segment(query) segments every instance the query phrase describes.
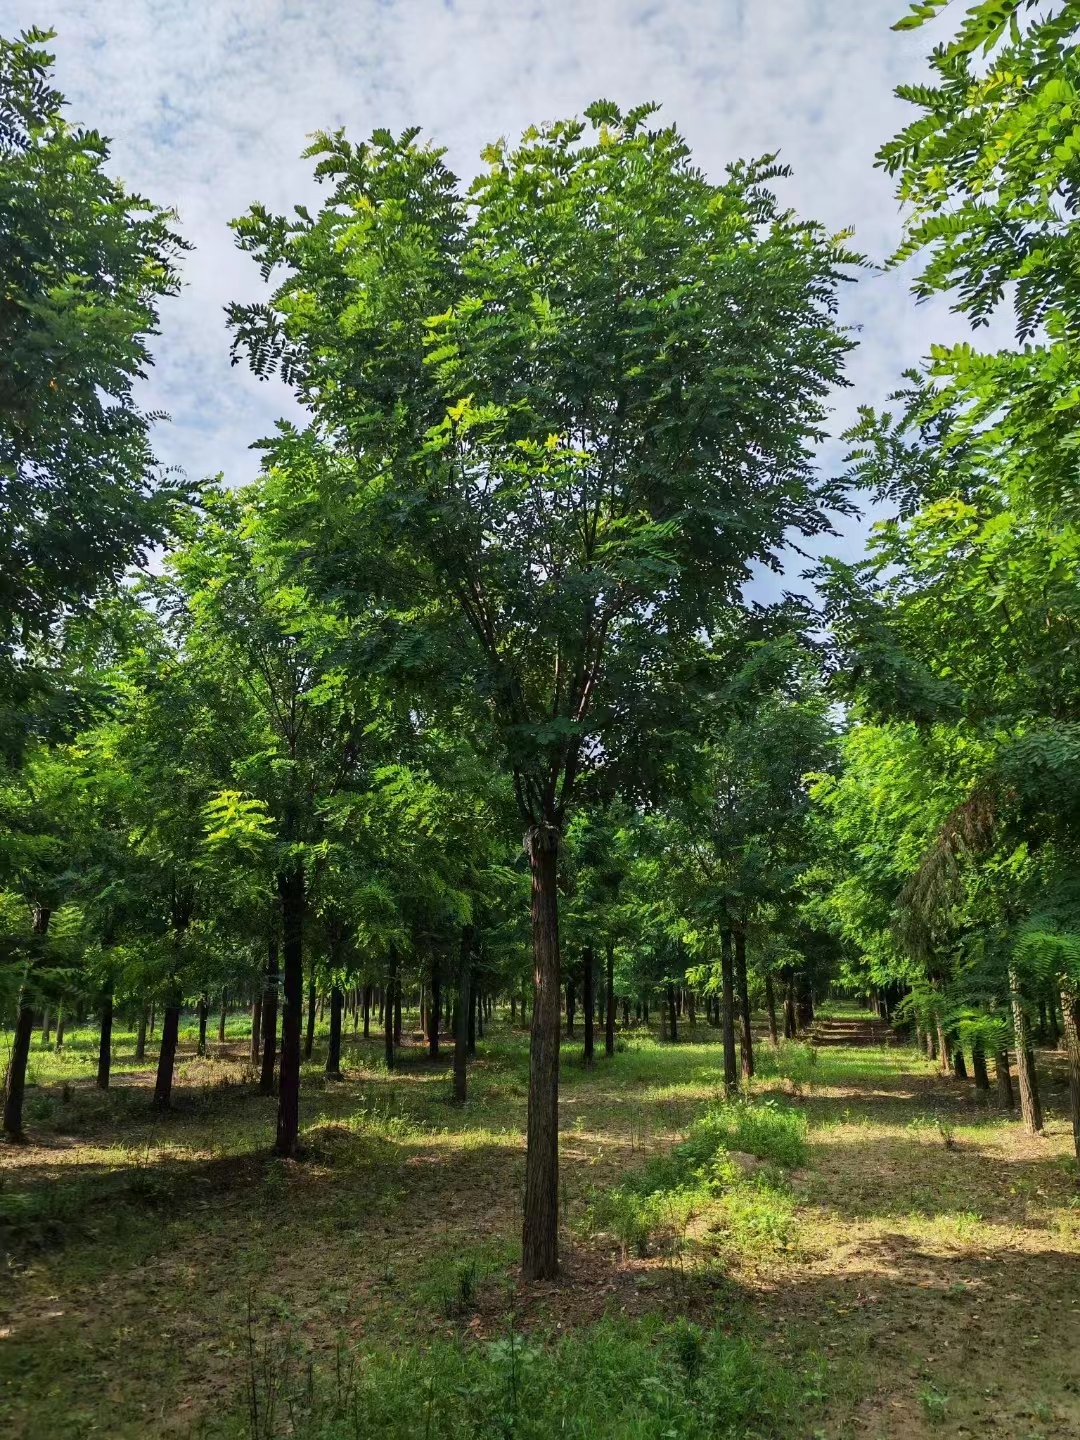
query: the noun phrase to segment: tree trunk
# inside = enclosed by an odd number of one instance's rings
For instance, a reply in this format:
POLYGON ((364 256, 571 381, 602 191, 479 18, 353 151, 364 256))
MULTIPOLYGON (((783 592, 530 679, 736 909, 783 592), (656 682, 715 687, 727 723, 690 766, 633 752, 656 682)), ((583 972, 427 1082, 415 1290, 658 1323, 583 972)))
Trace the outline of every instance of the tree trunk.
POLYGON ((439 960, 436 955, 432 960, 431 971, 431 992, 429 1010, 428 1048, 430 1059, 439 1060, 439 1032, 442 997, 441 992, 441 974, 439 960))
POLYGON ((1036 1072, 1031 1047, 1028 1020, 1022 997, 1018 973, 1010 967, 1009 980, 1013 1017, 1022 1118, 1030 1134, 1040 1133, 1043 1124, 1036 1072))
POLYGON ((328 1077, 341 1080, 340 1056, 341 1052, 342 1018, 344 995, 339 985, 335 983, 332 988, 330 999, 330 1030, 325 1070, 328 1077))
POLYGON ((155 1086, 154 1105, 157 1110, 166 1110, 170 1107, 174 1068, 178 1039, 178 1032, 181 1009, 180 1004, 165 1004, 161 1040, 155 1086))
POLYGON ((771 971, 767 971, 765 977, 765 994, 769 1025, 770 1040, 775 1047, 778 1042, 778 1031, 774 985, 771 971))
POLYGON ((531 923, 534 974, 527 1129, 527 1146, 522 1249, 522 1273, 525 1280, 552 1279, 558 1274, 558 1099, 560 1032, 560 958, 557 889, 558 830, 554 826, 538 825, 531 827, 524 839, 532 876, 531 923))
POLYGON ((313 956, 310 963, 308 986, 306 1027, 303 1050, 303 1060, 310 1060, 312 1056, 316 1019, 316 1006, 317 998, 316 994, 315 961, 313 956))
POLYGON ((396 963, 393 1000, 394 1026, 394 1042, 396 1046, 400 1046, 402 1042, 402 988, 400 974, 400 962, 396 963))
POLYGON ((365 1040, 370 1039, 370 1021, 371 1009, 372 985, 365 985, 363 991, 363 1035, 365 1040))
POLYGON ((250 1062, 253 1066, 258 1066, 260 1058, 260 1035, 262 1019, 262 998, 257 998, 252 1002, 251 1015, 250 1062))
POLYGON ((149 1035, 151 1039, 154 1033, 156 1014, 156 1000, 152 1000, 150 1005, 149 1024, 149 1035))
POLYGON ((476 1054, 476 1042, 477 1034, 476 1017, 478 998, 478 989, 470 984, 467 1027, 468 1033, 468 1055, 474 1058, 476 1054))
POLYGON ((798 1032, 796 1011, 794 981, 789 978, 785 988, 785 1039, 795 1039, 798 1032))
POLYGON ((43 1014, 41 1043, 42 1049, 47 1048, 51 1030, 51 1018, 49 1009, 46 1007, 43 1014))
POLYGON ((611 1057, 614 1053, 616 1009, 614 987, 614 944, 608 941, 606 949, 605 996, 605 1054, 611 1057))
POLYGON ((676 998, 675 989, 671 983, 666 986, 666 1004, 668 1023, 668 1037, 671 1043, 678 1043, 676 998))
POLYGON ((962 1047, 958 1042, 953 1051, 952 1063, 954 1076, 958 1079, 967 1079, 967 1070, 962 1047))
POLYGON ((303 866, 299 861, 291 871, 279 874, 278 885, 281 899, 283 995, 279 1096, 275 1153, 280 1157, 295 1157, 298 1136, 301 1059, 301 1030, 303 1011, 303 939, 305 900, 305 878, 303 866))
POLYGON ((111 1067, 111 1046, 113 1022, 113 995, 109 991, 104 997, 101 1014, 99 1049, 97 1076, 97 1087, 105 1091, 109 1088, 111 1067))
MULTIPOLYGON (((34 1023, 34 1010, 28 985, 24 983, 20 997, 19 1006, 6 1075, 2 1126, 4 1134, 11 1140, 21 1142, 25 1139, 22 1121, 26 1071, 34 1023)), ((43 942, 48 930, 51 911, 47 907, 37 906, 34 911, 33 934, 43 942)))
POLYGON ((754 1074, 754 1066, 746 950, 745 933, 740 929, 735 932, 735 979, 738 988, 741 1024, 740 1037, 740 1065, 743 1078, 748 1081, 754 1074))
POLYGON ((467 924, 462 929, 459 954, 458 981, 458 998, 456 1012, 454 1058, 454 1104, 465 1105, 467 1097, 467 1066, 469 1034, 469 1018, 471 1014, 470 967, 473 933, 472 926, 467 924))
POLYGON ((227 992, 223 990, 221 997, 221 1005, 219 1017, 218 1032, 218 1043, 223 1045, 226 1039, 227 1003, 227 992))
POLYGON ((1011 1110, 1015 1108, 1015 1103, 1009 1068, 1007 1047, 1002 1046, 995 1056, 995 1064, 1000 1108, 1011 1110))
POLYGON ((1061 1030, 1059 1026, 1056 999, 1052 991, 1048 997, 1049 1045, 1055 1049, 1059 1048, 1061 1039, 1061 1030))
POLYGON ((396 1055, 396 1038, 394 1020, 394 1006, 393 999, 396 988, 398 959, 396 947, 391 945, 388 960, 388 977, 384 992, 383 1018, 384 1036, 384 1057, 387 1070, 392 1071, 395 1065, 396 1055))
POLYGON ((936 1021, 937 1043, 937 1049, 940 1066, 940 1071, 943 1076, 947 1076, 950 1072, 950 1048, 941 1019, 937 1017, 936 1021))
POLYGON ((62 1051, 64 1039, 66 1023, 66 1016, 62 1003, 58 1010, 57 1027, 54 1045, 54 1052, 58 1054, 62 1051))
POLYGON ((586 945, 583 954, 583 978, 584 1036, 584 1064, 590 1067, 594 1061, 594 1045, 595 1041, 594 1030, 595 1017, 594 1012, 594 953, 591 945, 586 945))
POLYGON ((1070 1103, 1075 1155, 1080 1163, 1080 1002, 1076 989, 1069 983, 1063 981, 1060 995, 1063 1032, 1068 1060, 1070 1103))
POLYGON ((135 1056, 136 1061, 142 1061, 145 1057, 147 1030, 147 1012, 144 1007, 140 1012, 138 1026, 135 1056))
POLYGON ((983 1039, 977 1035, 972 1042, 972 1066, 976 1090, 980 1092, 988 1092, 990 1088, 983 1039))
POLYGON ((206 1056, 206 1042, 208 1007, 205 995, 201 995, 197 1007, 197 1013, 199 1026, 197 1052, 200 1057, 206 1056))
POLYGON ((262 1008, 262 1065, 259 1089, 264 1094, 274 1094, 277 1058, 278 1011, 278 983, 279 977, 277 936, 272 934, 269 939, 266 965, 264 997, 262 1008))
POLYGON ((724 1058, 724 1078, 726 1091, 731 1095, 736 1090, 738 1077, 736 1068, 734 987, 731 931, 726 929, 722 932, 721 943, 722 1006, 722 1023, 724 1058))

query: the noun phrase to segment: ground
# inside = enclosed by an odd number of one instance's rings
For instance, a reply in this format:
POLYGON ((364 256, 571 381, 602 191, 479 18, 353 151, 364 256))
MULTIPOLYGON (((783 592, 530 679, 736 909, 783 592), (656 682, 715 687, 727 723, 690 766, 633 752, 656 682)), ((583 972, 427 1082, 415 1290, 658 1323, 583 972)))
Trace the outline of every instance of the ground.
POLYGON ((564 1045, 561 1116, 562 1279, 546 1286, 517 1283, 528 1039, 501 1017, 481 1043, 464 1112, 451 1107, 449 1069, 408 1044, 395 1074, 385 1072, 377 1043, 349 1039, 344 1082, 326 1082, 316 1062, 304 1069, 303 1159, 269 1159, 275 1102, 258 1094, 246 1062, 244 1016, 206 1061, 195 1059, 186 1033, 172 1115, 155 1120, 148 1105, 153 1073, 133 1062, 134 1036, 118 1030, 113 1092, 95 1091, 93 1035, 77 1031, 60 1057, 35 1047, 27 1101, 28 1145, 0 1147, 0 1434, 23 1437, 411 1434, 758 1435, 912 1440, 934 1436, 1080 1437, 1080 1202, 1061 1057, 1040 1056, 1048 1125, 1039 1138, 906 1047, 844 1048, 758 1044, 759 1071, 747 1099, 779 1136, 807 1146, 792 1165, 768 1138, 697 1167, 704 1114, 743 1127, 743 1108, 724 1105, 716 1031, 685 1027, 677 1047, 635 1033, 586 1071, 577 1039, 564 1045), (456 1398, 499 1371, 490 1429, 453 1428, 456 1398), (603 1394, 573 1374, 598 1375, 607 1356, 634 1380, 603 1425, 603 1394), (535 1404, 563 1407, 546 1430, 535 1404))

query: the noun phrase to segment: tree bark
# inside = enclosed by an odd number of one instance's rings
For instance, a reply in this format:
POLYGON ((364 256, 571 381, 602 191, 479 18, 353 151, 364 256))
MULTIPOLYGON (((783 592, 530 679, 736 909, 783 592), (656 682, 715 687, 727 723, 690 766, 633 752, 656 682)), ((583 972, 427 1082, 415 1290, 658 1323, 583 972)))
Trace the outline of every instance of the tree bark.
POLYGON ((958 1079, 967 1079, 967 1070, 962 1046, 957 1042, 953 1051, 952 1063, 954 1076, 958 1079))
MULTIPOLYGON (((3 1133, 11 1140, 21 1143, 25 1138, 22 1122, 26 1072, 34 1023, 34 1011, 29 986, 24 982, 20 996, 19 1006, 5 1080, 3 1118, 2 1123, 3 1133)), ((47 933, 51 911, 46 907, 38 906, 34 910, 33 933, 42 944, 47 933)))
POLYGON ((257 998, 252 1002, 251 1013, 250 1062, 253 1066, 258 1066, 260 1058, 260 1047, 262 1016, 262 998, 257 998))
POLYGON ((583 979, 584 1037, 584 1064, 590 1067, 594 1062, 594 1046, 595 1042, 594 1027, 595 1023, 594 1008, 594 953, 591 945, 586 945, 583 954, 583 979))
POLYGON ((226 1039, 227 1003, 227 992, 223 990, 221 997, 221 1005, 219 1017, 218 1032, 218 1043, 223 1045, 226 1039))
POLYGON ((327 1057, 325 1069, 327 1076, 336 1079, 342 1079, 340 1066, 342 1025, 342 1014, 344 1003, 344 996, 340 987, 335 983, 332 988, 330 999, 330 1028, 327 1057))
POLYGON ((1003 1046, 995 1055, 996 1078, 998 1087, 999 1105, 1004 1109, 1011 1110, 1015 1109, 1015 1103, 1009 1068, 1007 1048, 1003 1046))
POLYGON ((1042 1114, 1033 1054, 1031 1049, 1029 1024, 1021 992, 1019 977, 1015 969, 1009 968, 1009 980, 1015 1039, 1022 1119, 1031 1134, 1039 1133, 1043 1127, 1042 1114))
POLYGON ((941 1018, 936 1018, 937 1048, 941 1074, 946 1077, 950 1072, 950 1047, 941 1018))
POLYGON ((560 957, 557 889, 557 864, 560 835, 554 826, 534 825, 524 837, 532 876, 531 919, 534 977, 530 1054, 526 1167, 521 1271, 525 1280, 552 1279, 558 1274, 558 1099, 560 1031, 560 957))
POLYGON ((310 1060, 312 1056, 316 1019, 316 1005, 317 1001, 314 956, 310 961, 308 987, 306 1029, 303 1050, 303 1056, 304 1060, 310 1060))
POLYGON ((58 1010, 57 1026, 54 1047, 54 1052, 58 1054, 62 1052, 65 1033, 66 1021, 66 1015, 62 1003, 58 1010))
POLYGON ((46 1007, 43 1013, 41 1042, 42 1048, 47 1048, 51 1030, 51 1018, 49 1009, 46 1007))
POLYGON ((168 1003, 164 1009, 161 1041, 155 1085, 154 1105, 157 1110, 166 1110, 170 1107, 174 1068, 178 1039, 178 1031, 181 1008, 179 1004, 168 1003))
POLYGON ((988 1092, 990 1088, 984 1045, 982 1038, 977 1035, 972 1041, 972 1067, 977 1092, 988 1092))
POLYGON ((668 1037, 671 1043, 678 1043, 676 997, 674 984, 668 984, 666 988, 666 1005, 668 1021, 668 1037))
POLYGON ((102 1004, 97 1075, 97 1088, 104 1090, 109 1089, 111 1068, 111 1046, 113 1023, 113 997, 111 991, 106 993, 102 1004))
POLYGON ((282 1158, 295 1156, 298 1136, 301 1057, 301 1032, 303 1005, 303 939, 305 900, 305 878, 303 866, 298 862, 292 870, 279 874, 278 881, 282 919, 282 963, 283 995, 279 1095, 275 1153, 282 1158))
POLYGON ((462 929, 459 954, 458 979, 458 998, 456 1012, 454 1058, 454 1104, 465 1105, 467 1097, 467 1069, 469 1030, 469 1017, 471 1013, 470 978, 470 969, 473 934, 472 926, 467 924, 462 929))
POLYGON ((610 1057, 614 1054, 615 1042, 616 1005, 614 989, 614 944, 609 940, 606 947, 605 1002, 605 1054, 610 1057))
POLYGON ((277 934, 271 934, 268 943, 264 996, 262 1008, 262 1065, 259 1089, 264 1094, 274 1094, 277 1061, 278 1009, 278 984, 279 976, 277 934))
POLYGON ((402 989, 400 971, 400 961, 397 962, 395 973, 394 993, 393 1000, 394 1022, 394 1042, 396 1046, 400 1046, 402 1042, 402 989))
POLYGON ((765 977, 765 994, 769 1025, 770 1040, 775 1047, 778 1042, 778 1031, 775 994, 772 973, 767 971, 765 977))
POLYGON ((731 1095, 737 1088, 738 1078, 736 1065, 734 985, 731 930, 726 929, 722 932, 721 943, 722 1007, 722 1023, 724 1058, 724 1079, 726 1092, 731 1095))
POLYGON ((735 979, 738 987, 741 1023, 740 1038, 740 1065, 743 1078, 748 1080, 754 1076, 754 1066, 746 950, 745 932, 740 929, 735 931, 735 979))
POLYGON ((201 995, 197 1007, 197 1013, 199 1026, 197 1052, 200 1057, 206 1056, 206 1040, 208 1013, 208 1007, 205 995, 201 995))
POLYGON ((796 1039, 798 1032, 795 997, 794 979, 788 979, 785 990, 785 1039, 796 1039))
POLYGON ((1076 1159, 1080 1162, 1080 999, 1075 988, 1069 982, 1062 982, 1060 995, 1062 1024, 1068 1061, 1069 1077, 1070 1106, 1076 1159))
POLYGON ((438 955, 433 956, 431 968, 428 1041, 429 1058, 439 1060, 439 1031, 442 999, 441 988, 441 973, 438 955))
POLYGON ((370 1039, 370 1021, 371 1009, 372 985, 365 985, 363 989, 363 1035, 365 1040, 370 1039))

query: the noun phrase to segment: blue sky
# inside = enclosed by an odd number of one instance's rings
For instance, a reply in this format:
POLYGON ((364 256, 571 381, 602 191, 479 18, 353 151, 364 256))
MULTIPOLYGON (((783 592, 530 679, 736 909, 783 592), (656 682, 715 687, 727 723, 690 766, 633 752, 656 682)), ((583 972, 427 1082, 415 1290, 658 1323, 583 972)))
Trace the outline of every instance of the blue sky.
MULTIPOLYGON (((229 300, 255 297, 262 289, 253 263, 234 249, 226 223, 256 199, 280 210, 316 194, 301 154, 308 132, 341 124, 354 136, 415 124, 448 149, 451 165, 470 178, 483 143, 537 121, 575 114, 601 95, 628 106, 652 98, 685 133, 701 166, 718 179, 729 159, 776 151, 795 171, 779 192, 794 209, 835 229, 855 227, 855 246, 880 261, 897 240, 899 215, 889 179, 873 167, 874 152, 906 119, 908 108, 891 95, 896 83, 925 75, 924 53, 956 19, 907 35, 890 32, 906 0, 449 0, 0 0, 0 31, 9 34, 31 22, 56 29, 57 76, 74 120, 96 126, 113 139, 113 172, 157 202, 174 206, 194 252, 186 259, 183 295, 166 303, 145 402, 172 415, 155 435, 159 457, 196 475, 223 472, 232 484, 251 478, 258 462, 249 445, 292 407, 288 394, 230 365, 222 308, 229 300)), ((878 403, 933 342, 961 338, 967 327, 941 304, 917 307, 908 295, 905 275, 867 274, 844 295, 843 320, 859 328, 860 346, 848 369, 855 387, 837 396, 834 430, 841 430, 859 402, 878 403)), ((847 523, 845 538, 823 547, 837 553, 856 553, 864 527, 847 523)))

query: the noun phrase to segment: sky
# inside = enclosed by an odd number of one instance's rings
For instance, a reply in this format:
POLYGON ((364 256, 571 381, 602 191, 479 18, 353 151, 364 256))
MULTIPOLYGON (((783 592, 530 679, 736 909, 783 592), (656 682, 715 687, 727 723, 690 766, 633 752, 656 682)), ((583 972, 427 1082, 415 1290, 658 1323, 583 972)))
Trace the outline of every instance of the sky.
MULTIPOLYGON (((880 265, 898 239, 900 218, 890 179, 874 166, 874 153, 914 112, 892 94, 895 84, 925 77, 924 54, 956 20, 900 35, 890 31, 907 0, 0 0, 0 33, 11 34, 31 23, 56 29, 57 83, 68 98, 70 119, 101 129, 112 141, 111 172, 159 204, 174 206, 193 252, 184 258, 182 293, 163 304, 153 372, 142 402, 171 416, 154 434, 158 457, 196 476, 220 473, 233 485, 254 477, 259 457, 249 448, 282 414, 297 415, 291 396, 276 382, 259 382, 243 367, 231 367, 223 309, 228 301, 257 298, 264 290, 252 259, 236 251, 227 222, 258 200, 277 212, 319 197, 301 152, 311 131, 342 126, 355 138, 414 125, 448 150, 448 163, 467 181, 476 172, 482 145, 501 136, 512 139, 529 124, 577 114, 600 96, 627 108, 645 99, 661 102, 663 119, 678 124, 704 171, 719 181, 729 160, 775 152, 794 172, 777 186, 784 203, 833 230, 854 228, 853 245, 880 265)), ((942 303, 917 306, 908 293, 909 274, 874 271, 844 289, 841 317, 860 341, 847 370, 853 386, 837 395, 830 428, 838 435, 861 402, 881 406, 903 372, 937 343, 965 337, 968 327, 942 303)), ((862 549, 866 525, 847 521, 842 536, 816 548, 852 557, 862 549)), ((826 448, 821 463, 838 465, 842 446, 826 448)))

